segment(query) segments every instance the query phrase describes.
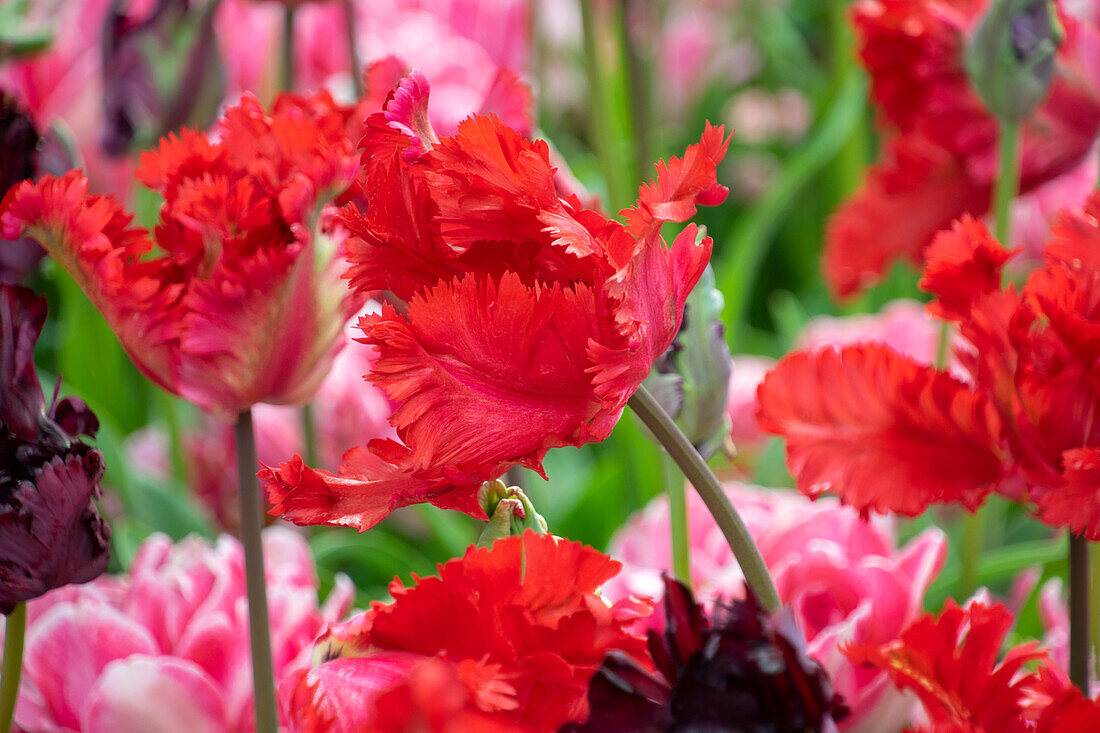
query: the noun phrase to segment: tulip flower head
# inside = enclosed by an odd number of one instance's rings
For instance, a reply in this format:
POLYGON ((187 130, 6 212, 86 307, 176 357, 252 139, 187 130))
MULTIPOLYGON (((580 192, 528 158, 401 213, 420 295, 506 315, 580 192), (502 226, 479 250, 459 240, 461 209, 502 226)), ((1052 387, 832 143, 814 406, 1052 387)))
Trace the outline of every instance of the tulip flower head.
POLYGON ((361 319, 362 341, 379 351, 371 379, 397 404, 391 420, 399 437, 348 451, 337 475, 307 468, 299 457, 261 473, 276 511, 295 523, 371 527, 397 507, 423 501, 484 516, 476 501, 477 487, 517 464, 541 472, 541 460, 549 448, 601 441, 611 432, 627 401, 678 332, 685 300, 708 263, 712 242, 689 224, 669 248, 659 236, 662 222, 688 220, 700 205, 717 205, 728 192, 716 182, 716 168, 728 145, 722 129, 708 125, 699 143, 689 147, 684 157, 659 164, 657 180, 642 187, 637 205, 623 211, 625 225, 582 207, 575 196, 558 194, 546 143, 527 140, 491 115, 465 119, 454 136, 439 137, 428 120, 428 81, 416 72, 400 82, 384 111, 370 116, 364 141, 366 213, 347 207, 341 219, 350 231, 348 280, 359 293, 387 289, 407 304, 401 312, 392 306, 361 319))
POLYGON ((805 653, 805 643, 789 609, 781 609, 772 617, 762 611, 750 590, 745 599, 717 603, 710 618, 697 603, 687 587, 666 575, 664 579, 666 627, 664 633, 650 632, 649 645, 656 671, 647 670, 625 656, 611 654, 589 688, 590 715, 585 724, 565 726, 562 733, 581 733, 616 730, 655 733, 671 730, 705 730, 710 731, 765 730, 780 733, 801 733, 808 730, 836 733, 836 722, 845 718, 849 711, 819 664, 805 653))
POLYGON ((1100 703, 1085 698, 1034 642, 1011 648, 1000 662, 996 660, 1015 619, 1003 605, 988 605, 975 601, 960 609, 951 599, 938 618, 928 615, 911 624, 896 640, 882 646, 856 645, 846 651, 853 662, 887 671, 899 689, 911 690, 919 698, 929 725, 913 729, 909 733, 947 733, 959 730, 977 733, 1057 733, 1065 731, 1088 731, 1100 728, 1100 703), (1038 671, 1028 671, 1024 665, 1038 662, 1038 671))
POLYGON ((938 235, 929 250, 922 287, 936 295, 928 311, 955 324, 965 342, 955 353, 964 371, 960 377, 923 364, 883 344, 868 343, 817 353, 795 352, 782 359, 759 388, 761 426, 787 438, 788 463, 802 492, 814 497, 833 490, 858 509, 917 515, 933 502, 959 503, 973 511, 991 491, 1027 500, 1044 523, 1100 540, 1100 500, 1095 489, 1100 463, 1100 427, 1094 419, 1100 400, 1096 371, 1100 256, 1100 194, 1094 194, 1083 208, 1062 211, 1045 249, 1043 266, 1033 272, 1021 290, 1001 285, 1003 267, 1017 252, 1003 249, 980 222, 968 217, 938 235))
POLYGON ((81 435, 94 437, 99 422, 83 402, 71 397, 47 405, 34 367, 33 350, 45 321, 47 302, 23 287, 1 285, 0 290, 0 502, 0 613, 10 613, 16 605, 63 585, 88 582, 103 573, 109 561, 109 528, 99 515, 93 500, 99 495, 103 466, 102 454, 79 440, 81 435))
POLYGON ((218 139, 188 130, 164 138, 156 149, 143 155, 136 175, 145 185, 164 196, 160 220, 152 235, 136 226, 113 197, 88 194, 88 181, 79 171, 19 184, 0 206, 0 225, 4 237, 33 236, 74 277, 108 322, 135 363, 154 383, 224 418, 261 401, 293 405, 307 401, 317 389, 341 343, 341 327, 363 302, 340 284, 342 236, 329 205, 348 188, 356 172, 351 114, 324 93, 309 97, 282 95, 267 114, 254 97, 247 96, 220 121, 218 139))
POLYGON ((980 82, 1003 114, 1029 112, 1021 124, 1020 193, 1026 193, 1075 169, 1091 152, 1100 126, 1100 91, 1091 72, 1100 62, 1100 31, 1094 18, 1079 19, 1045 2, 925 0, 862 0, 852 4, 852 16, 860 44, 860 56, 871 77, 871 97, 880 115, 886 142, 881 160, 869 170, 865 183, 835 214, 826 233, 823 271, 833 293, 848 298, 878 280, 899 258, 921 264, 934 234, 965 214, 984 216, 990 209, 992 188, 999 171, 997 159, 998 120, 983 102, 967 70, 967 48, 973 48, 984 18, 992 18, 981 34, 984 46, 992 45, 978 65, 984 70, 980 82), (1004 71, 1002 64, 1014 59, 1022 68, 1004 71), (1048 86, 1032 79, 1035 74, 1053 79, 1048 86), (1052 58, 1046 55, 1053 43, 1058 47, 1052 58))
POLYGON ((556 731, 560 725, 585 717, 587 684, 610 650, 646 665, 645 640, 631 633, 630 627, 653 607, 648 600, 626 599, 612 606, 601 599, 596 589, 619 570, 620 564, 587 546, 530 531, 496 541, 490 548, 469 548, 464 556, 440 566, 439 576, 418 579, 409 589, 396 579, 390 587, 393 603, 375 602, 367 612, 333 628, 320 638, 315 654, 316 666, 284 681, 281 694, 289 703, 290 730, 295 733, 430 730, 556 731), (466 726, 434 727, 426 722, 462 720, 466 726))

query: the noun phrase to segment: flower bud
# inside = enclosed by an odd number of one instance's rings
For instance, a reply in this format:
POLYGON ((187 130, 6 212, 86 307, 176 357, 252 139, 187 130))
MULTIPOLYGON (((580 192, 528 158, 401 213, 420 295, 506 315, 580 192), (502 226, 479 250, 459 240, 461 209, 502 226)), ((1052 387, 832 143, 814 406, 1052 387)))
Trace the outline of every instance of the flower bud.
POLYGON ((511 536, 520 535, 529 528, 539 534, 547 533, 547 525, 544 519, 535 509, 531 501, 519 487, 507 487, 500 479, 483 483, 478 492, 478 502, 490 519, 476 543, 480 547, 490 547, 496 540, 511 536))
POLYGON ((976 32, 967 55, 967 65, 973 86, 990 111, 1002 120, 1020 122, 1045 98, 1051 84, 1057 48, 1064 35, 1054 4, 1051 0, 995 0, 976 32))
POLYGON ((729 422, 726 409, 727 396, 732 366, 732 359, 725 337, 721 314, 724 304, 722 293, 716 289, 714 271, 708 266, 687 299, 681 326, 670 348, 655 362, 645 385, 705 459, 723 447, 729 432, 729 422))

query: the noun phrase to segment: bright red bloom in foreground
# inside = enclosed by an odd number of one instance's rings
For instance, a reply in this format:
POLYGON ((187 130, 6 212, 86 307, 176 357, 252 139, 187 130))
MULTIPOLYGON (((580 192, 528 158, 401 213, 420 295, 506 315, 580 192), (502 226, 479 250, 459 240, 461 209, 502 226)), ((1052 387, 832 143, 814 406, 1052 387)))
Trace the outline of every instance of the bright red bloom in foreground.
POLYGON ((1001 270, 1014 252, 1003 251, 981 223, 967 217, 936 237, 930 248, 922 286, 937 296, 928 310, 955 323, 965 342, 956 355, 969 374, 966 382, 899 354, 884 344, 868 344, 814 354, 798 351, 783 358, 759 388, 761 425, 787 438, 788 461, 801 490, 812 497, 830 489, 861 510, 893 511, 915 516, 932 502, 958 502, 973 510, 992 489, 1019 500, 1021 479, 1041 520, 1096 540, 1100 533, 1100 389, 1100 196, 1097 192, 1083 209, 1062 211, 1044 251, 1044 265, 1033 273, 1021 291, 1001 287, 1001 270))
POLYGON ((308 400, 326 373, 341 340, 341 327, 362 301, 340 283, 342 238, 328 203, 347 189, 357 170, 351 110, 337 106, 326 93, 310 97, 280 96, 269 116, 250 95, 228 111, 219 126, 217 141, 189 130, 164 138, 157 149, 143 154, 136 176, 165 199, 154 235, 136 226, 113 197, 87 194, 88 180, 78 171, 15 186, 0 206, 2 237, 33 236, 69 272, 103 314, 129 355, 147 376, 161 386, 213 412, 234 413, 257 402, 300 403, 308 400))
POLYGON ((384 111, 368 118, 364 147, 366 214, 347 208, 343 220, 351 231, 349 280, 359 293, 386 288, 409 305, 401 314, 391 306, 360 321, 367 342, 380 353, 370 378, 399 405, 391 419, 400 440, 377 440, 347 453, 338 476, 306 467, 299 457, 262 473, 276 512, 297 523, 371 527, 397 507, 424 501, 481 515, 475 500, 476 487, 517 464, 539 471, 547 449, 606 439, 628 400, 678 330, 685 300, 709 260, 712 242, 689 225, 668 248, 660 237, 662 222, 688 220, 700 205, 717 205, 728 192, 716 182, 716 168, 728 145, 722 129, 710 126, 682 158, 659 164, 657 180, 642 187, 637 205, 624 211, 625 225, 583 208, 575 196, 559 196, 545 142, 527 140, 491 116, 473 116, 462 123, 454 136, 439 139, 427 119, 428 81, 416 73, 403 80, 384 111))
POLYGON ((987 606, 976 601, 961 609, 950 599, 939 618, 928 615, 914 623, 896 640, 882 646, 858 645, 845 651, 854 663, 871 665, 887 671, 898 689, 909 689, 918 696, 931 726, 919 729, 928 733, 1084 733, 1100 729, 1100 704, 1086 699, 1032 642, 1011 649, 998 664, 999 652, 1013 623, 1012 614, 1002 605, 987 606), (1036 661, 1041 663, 1037 672, 1027 672, 1023 665, 1036 661))
POLYGON ((368 612, 332 629, 319 643, 320 664, 287 683, 291 729, 297 733, 359 731, 453 730, 556 731, 562 724, 586 717, 588 682, 612 649, 648 667, 644 639, 627 631, 641 615, 652 611, 652 602, 630 599, 610 606, 595 591, 622 566, 588 546, 531 532, 497 541, 491 548, 470 548, 464 557, 441 565, 439 577, 421 578, 409 589, 396 580, 390 587, 393 603, 376 602, 368 612))
MULTIPOLYGON (((849 296, 869 285, 901 258, 920 264, 935 233, 966 213, 980 217, 989 211, 992 187, 997 176, 997 124, 970 85, 963 59, 970 40, 993 0, 861 0, 853 6, 853 20, 860 39, 860 56, 872 79, 872 96, 887 136, 883 157, 869 172, 865 184, 836 214, 827 230, 823 269, 831 289, 839 296, 849 296)), ((1100 127, 1100 92, 1090 71, 1100 65, 1100 29, 1060 11, 1059 18, 1067 35, 1058 50, 1052 86, 1046 99, 1022 126, 1021 192, 1028 191, 1075 168, 1090 153, 1100 127)))

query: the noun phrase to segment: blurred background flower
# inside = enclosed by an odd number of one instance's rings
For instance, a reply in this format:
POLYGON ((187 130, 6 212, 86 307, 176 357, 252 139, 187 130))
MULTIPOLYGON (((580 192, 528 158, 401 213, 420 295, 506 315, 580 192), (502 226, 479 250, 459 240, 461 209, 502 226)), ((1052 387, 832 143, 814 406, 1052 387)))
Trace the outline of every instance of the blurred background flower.
MULTIPOLYGON (((729 483, 726 491, 747 525, 775 581, 781 600, 790 607, 801 632, 806 636, 808 654, 821 663, 852 714, 839 724, 840 730, 885 733, 902 731, 912 702, 894 690, 883 672, 856 667, 840 651, 848 643, 882 644, 892 639, 922 612, 924 594, 942 567, 948 550, 944 532, 931 528, 898 549, 894 520, 880 517, 866 523, 855 511, 830 499, 813 502, 792 492, 729 483)), ((604 594, 615 601, 636 593, 661 598, 663 589, 661 574, 671 563, 667 498, 659 497, 633 518, 614 536, 609 551, 624 563, 624 570, 605 585, 604 594)), ((744 579, 719 529, 696 492, 688 490, 688 515, 693 584, 699 601, 709 610, 717 598, 741 597, 744 579)), ((662 620, 660 609, 650 620, 654 625, 662 620)))

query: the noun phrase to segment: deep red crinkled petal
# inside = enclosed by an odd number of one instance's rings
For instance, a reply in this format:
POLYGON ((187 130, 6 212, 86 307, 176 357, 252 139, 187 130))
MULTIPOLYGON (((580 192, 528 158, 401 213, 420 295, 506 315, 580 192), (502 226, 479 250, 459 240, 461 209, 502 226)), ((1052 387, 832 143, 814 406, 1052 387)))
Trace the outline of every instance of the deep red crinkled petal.
POLYGON ((34 361, 34 349, 46 320, 46 299, 38 297, 30 289, 5 285, 0 288, 0 384, 4 387, 0 395, 0 422, 8 433, 24 441, 36 441, 39 433, 39 418, 46 413, 46 404, 34 361))
POLYGON ((918 135, 906 135, 891 141, 882 161, 871 167, 861 188, 836 211, 826 229, 822 268, 827 284, 837 297, 849 297, 877 281, 897 261, 905 260, 918 265, 923 262, 924 250, 935 234, 966 213, 981 214, 989 208, 990 187, 973 184, 963 173, 957 161, 944 151, 918 135))
POLYGON ((1093 446, 1066 450, 1062 458, 1064 469, 1063 479, 1064 485, 1060 488, 1052 488, 1035 495, 1039 518, 1050 526, 1067 528, 1076 535, 1081 535, 1091 541, 1100 540, 1100 447, 1093 446))
POLYGON ((990 234, 982 222, 968 215, 952 224, 951 228, 938 233, 926 253, 926 263, 920 288, 937 296, 936 300, 927 307, 936 316, 953 320, 968 319, 973 302, 987 294, 1000 290, 1003 265, 1022 248, 1007 250, 990 234))
POLYGON ((378 348, 379 355, 370 378, 399 404, 390 420, 412 452, 412 464, 419 469, 442 465, 494 463, 522 458, 551 447, 587 440, 587 423, 595 412, 591 383, 584 370, 588 342, 597 331, 593 294, 586 288, 527 288, 515 274, 508 273, 498 282, 472 276, 441 285, 411 301, 404 319, 391 308, 361 320, 366 342, 378 348))
MULTIPOLYGON (((433 199, 439 209, 437 220, 441 237, 456 254, 463 254, 480 243, 507 243, 514 248, 529 243, 546 242, 542 212, 564 216, 567 211, 557 193, 547 145, 543 140, 531 141, 521 136, 494 116, 472 116, 462 122, 454 136, 443 138, 427 157, 428 179, 433 185, 433 199)), ((531 257, 547 256, 551 253, 533 250, 531 257)))
POLYGON ((916 693, 935 731, 970 731, 974 733, 1023 733, 1031 729, 1024 716, 1024 708, 1030 701, 1030 687, 1038 681, 1037 675, 1020 675, 1026 663, 1035 661, 1048 662, 1046 652, 1037 650, 1035 642, 1011 649, 998 665, 1000 649, 1013 623, 1012 614, 1001 604, 988 606, 975 601, 960 609, 950 598, 939 618, 928 615, 913 623, 894 641, 880 647, 864 644, 847 648, 845 652, 855 665, 866 664, 887 671, 896 686, 916 693))
POLYGON ((880 344, 861 344, 838 351, 796 352, 784 357, 758 387, 760 427, 787 438, 787 461, 801 491, 812 498, 831 491, 861 511, 895 512, 915 517, 935 502, 957 502, 973 511, 1004 475, 1001 459, 1001 420, 986 397, 952 376, 920 364, 880 344))
POLYGON ((729 142, 723 126, 714 126, 708 120, 700 142, 689 146, 682 158, 672 157, 657 164, 657 179, 641 186, 636 205, 622 212, 626 219, 628 232, 637 239, 649 236, 653 227, 659 228, 660 222, 683 222, 695 215, 697 205, 713 206, 723 203, 729 190, 717 182, 716 169, 719 162, 724 158, 729 142))

